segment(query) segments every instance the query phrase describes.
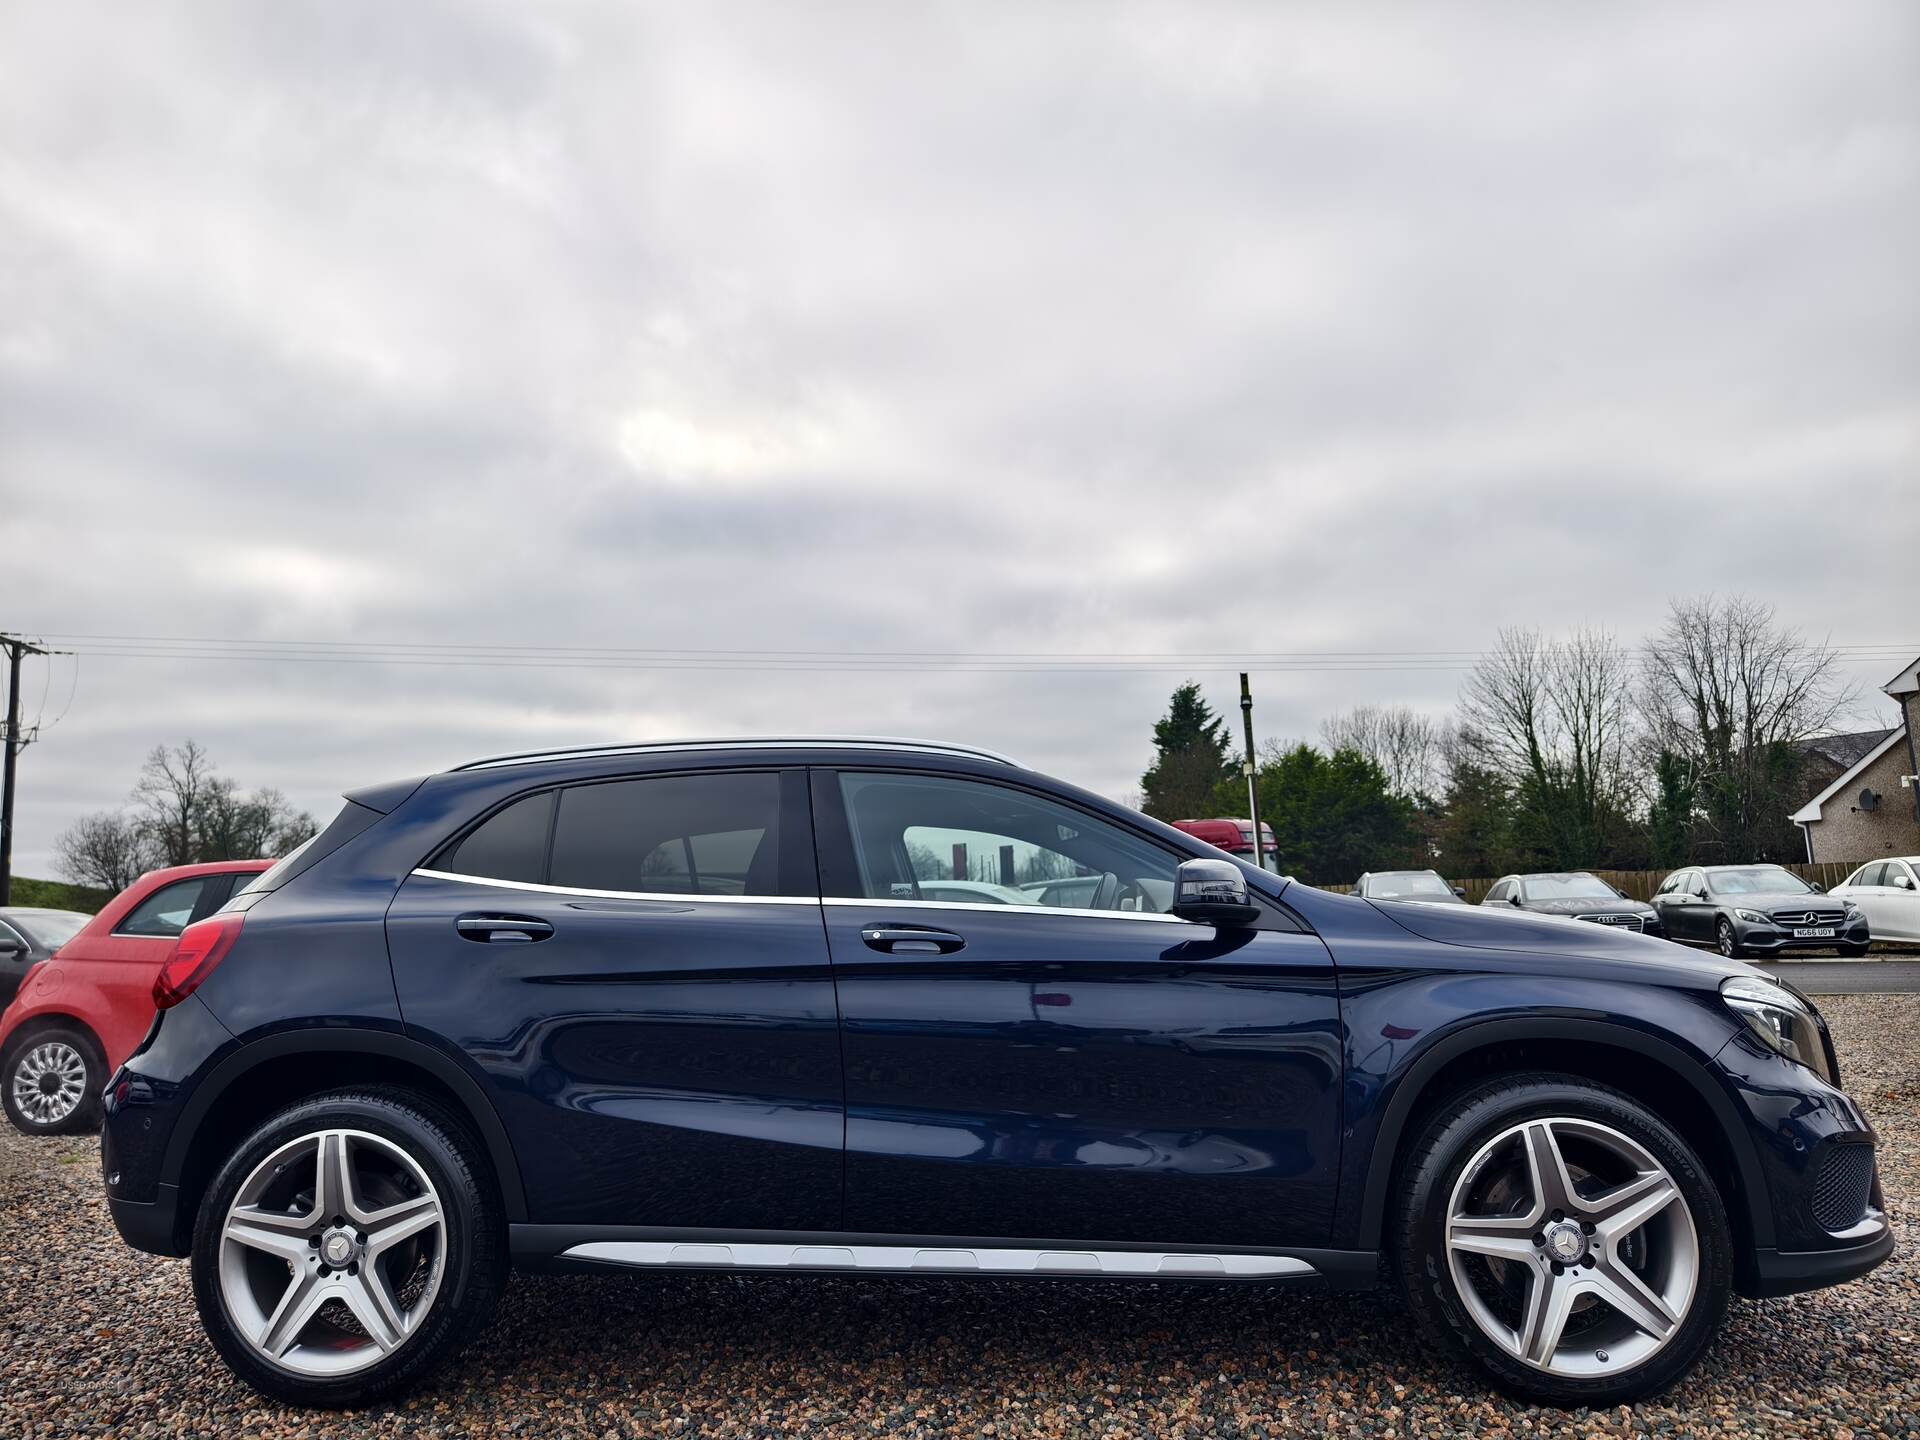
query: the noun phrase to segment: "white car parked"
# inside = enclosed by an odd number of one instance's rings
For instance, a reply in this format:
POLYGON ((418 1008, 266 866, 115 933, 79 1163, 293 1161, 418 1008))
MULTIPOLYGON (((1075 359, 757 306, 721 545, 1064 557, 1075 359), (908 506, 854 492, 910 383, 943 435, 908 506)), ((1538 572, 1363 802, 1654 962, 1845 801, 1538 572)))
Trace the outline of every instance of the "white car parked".
POLYGON ((1867 915, 1871 936, 1876 940, 1920 943, 1920 855, 1872 861, 1862 866, 1830 893, 1849 901, 1867 915))

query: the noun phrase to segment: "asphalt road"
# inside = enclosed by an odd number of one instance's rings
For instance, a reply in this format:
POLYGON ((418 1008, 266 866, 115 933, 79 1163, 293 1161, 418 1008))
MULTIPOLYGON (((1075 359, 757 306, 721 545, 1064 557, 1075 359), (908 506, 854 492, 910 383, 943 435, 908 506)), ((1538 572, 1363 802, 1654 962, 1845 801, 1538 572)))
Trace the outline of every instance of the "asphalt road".
POLYGON ((1920 993, 1920 958, 1908 959, 1886 960, 1765 963, 1762 968, 1792 983, 1810 995, 1920 993))

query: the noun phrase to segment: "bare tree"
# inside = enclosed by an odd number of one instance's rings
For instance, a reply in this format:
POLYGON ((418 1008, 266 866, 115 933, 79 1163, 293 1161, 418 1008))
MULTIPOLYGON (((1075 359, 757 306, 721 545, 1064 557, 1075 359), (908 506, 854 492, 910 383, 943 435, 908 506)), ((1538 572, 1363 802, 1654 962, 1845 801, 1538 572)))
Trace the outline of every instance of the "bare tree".
POLYGON ((252 793, 242 792, 231 780, 219 776, 208 782, 195 827, 197 859, 210 860, 281 856, 314 834, 317 828, 311 815, 293 808, 280 791, 267 786, 252 793))
POLYGON ((148 835, 136 819, 122 812, 102 812, 81 817, 56 840, 56 862, 61 874, 71 882, 119 892, 153 865, 157 856, 148 835))
POLYGON ((198 860, 200 832, 214 784, 212 764, 207 752, 191 738, 176 747, 156 746, 148 756, 132 795, 142 824, 166 865, 180 865, 198 860))
POLYGON ((1406 798, 1436 796, 1445 781, 1453 728, 1448 721, 1427 716, 1404 705, 1376 706, 1364 705, 1331 717, 1322 725, 1322 735, 1330 751, 1352 749, 1372 760, 1385 774, 1390 792, 1406 798))
POLYGON ((1570 867, 1600 863, 1624 827, 1633 792, 1628 760, 1632 730, 1632 669, 1628 656, 1603 629, 1582 629, 1555 643, 1533 629, 1508 629, 1463 684, 1460 707, 1462 731, 1478 763, 1507 783, 1518 802, 1516 844, 1539 860, 1570 867))
POLYGON ((1697 792, 1696 820, 1712 853, 1730 860, 1780 859, 1792 854, 1794 841, 1788 816, 1799 802, 1800 742, 1830 730, 1854 702, 1855 693, 1839 676, 1839 657, 1829 644, 1806 641, 1799 631, 1780 623, 1772 606, 1741 596, 1671 600, 1667 622, 1649 644, 1641 668, 1638 700, 1652 749, 1682 761, 1697 792))

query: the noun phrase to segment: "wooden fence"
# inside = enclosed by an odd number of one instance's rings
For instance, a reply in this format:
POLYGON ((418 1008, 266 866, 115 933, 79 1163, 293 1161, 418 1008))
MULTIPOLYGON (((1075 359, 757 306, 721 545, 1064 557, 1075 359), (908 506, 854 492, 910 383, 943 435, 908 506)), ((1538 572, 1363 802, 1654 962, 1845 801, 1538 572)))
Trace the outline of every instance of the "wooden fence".
MULTIPOLYGON (((1664 870, 1620 871, 1616 870, 1588 870, 1635 900, 1648 901, 1666 876, 1683 866, 1664 870)), ((1844 881, 1862 862, 1794 864, 1783 866, 1806 881, 1828 889, 1844 881)), ((1469 903, 1478 904, 1500 877, 1450 878, 1450 883, 1461 886, 1469 903)), ((1349 893, 1353 887, 1349 884, 1319 886, 1335 893, 1349 893)))

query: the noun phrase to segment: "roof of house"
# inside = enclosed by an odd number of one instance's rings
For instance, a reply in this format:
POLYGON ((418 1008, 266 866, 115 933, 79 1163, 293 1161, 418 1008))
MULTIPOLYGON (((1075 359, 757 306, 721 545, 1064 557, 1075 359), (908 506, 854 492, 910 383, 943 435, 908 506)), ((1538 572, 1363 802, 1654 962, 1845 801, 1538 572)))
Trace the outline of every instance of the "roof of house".
POLYGON ((1797 748, 1808 756, 1824 758, 1844 769, 1851 768, 1885 739, 1891 729, 1882 728, 1814 737, 1798 742, 1797 748))
POLYGON ((1817 822, 1822 818, 1821 809, 1824 804, 1847 788, 1860 774, 1896 744, 1905 740, 1905 726, 1897 726, 1885 733, 1881 741, 1841 774, 1825 789, 1790 817, 1794 824, 1805 824, 1817 822))
POLYGON ((1882 687, 1883 693, 1896 698, 1902 695, 1920 692, 1920 659, 1917 659, 1882 687))

